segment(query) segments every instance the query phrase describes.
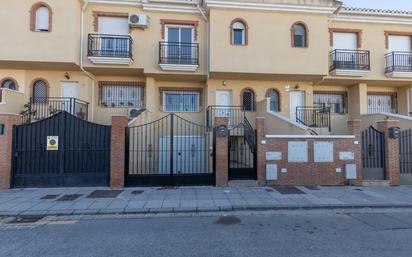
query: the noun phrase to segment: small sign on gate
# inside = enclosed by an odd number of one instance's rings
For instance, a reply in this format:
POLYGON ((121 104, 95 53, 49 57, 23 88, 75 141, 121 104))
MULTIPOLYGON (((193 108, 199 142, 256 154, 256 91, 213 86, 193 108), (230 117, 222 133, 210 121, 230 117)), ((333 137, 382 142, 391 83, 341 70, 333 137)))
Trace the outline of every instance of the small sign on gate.
POLYGON ((47 151, 54 151, 58 150, 59 147, 58 142, 59 137, 57 136, 47 136, 47 151))

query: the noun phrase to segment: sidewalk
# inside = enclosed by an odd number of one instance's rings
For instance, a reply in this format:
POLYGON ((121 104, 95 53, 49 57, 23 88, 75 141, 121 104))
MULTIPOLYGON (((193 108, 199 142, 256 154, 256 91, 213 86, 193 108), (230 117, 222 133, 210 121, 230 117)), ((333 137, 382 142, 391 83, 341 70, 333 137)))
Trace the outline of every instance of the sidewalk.
POLYGON ((399 208, 412 207, 412 186, 401 186, 399 187, 317 187, 313 188, 301 187, 278 188, 270 187, 255 187, 251 188, 229 187, 196 187, 164 188, 126 188, 122 190, 111 190, 107 188, 79 188, 37 189, 16 189, 0 191, 0 215, 55 215, 88 214, 155 213, 223 211, 240 210, 300 209, 308 209, 315 208, 319 209, 352 208, 399 208))

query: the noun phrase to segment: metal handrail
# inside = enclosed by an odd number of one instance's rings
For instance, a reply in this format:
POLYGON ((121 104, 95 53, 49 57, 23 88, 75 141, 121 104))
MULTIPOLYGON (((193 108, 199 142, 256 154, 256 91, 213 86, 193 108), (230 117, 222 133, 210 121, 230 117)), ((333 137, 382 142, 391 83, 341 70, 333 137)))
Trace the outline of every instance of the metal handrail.
POLYGON ((168 42, 162 41, 159 44, 159 64, 172 64, 195 65, 199 65, 199 43, 172 42, 168 42))
POLYGON ((408 72, 412 72, 412 52, 398 51, 394 51, 386 54, 385 55, 385 73, 393 72, 395 71, 408 72))
POLYGON ((366 50, 359 50, 339 49, 335 49, 329 53, 329 59, 330 65, 329 70, 332 71, 337 69, 356 70, 370 70, 370 51, 366 50))
POLYGON ((108 57, 125 58, 129 58, 133 59, 132 49, 133 45, 133 38, 129 35, 123 35, 101 34, 88 34, 88 57, 108 57))
POLYGON ((331 112, 330 107, 326 107, 324 106, 320 107, 310 106, 299 106, 297 107, 296 108, 296 122, 297 122, 311 128, 328 128, 330 132, 331 130, 331 112))

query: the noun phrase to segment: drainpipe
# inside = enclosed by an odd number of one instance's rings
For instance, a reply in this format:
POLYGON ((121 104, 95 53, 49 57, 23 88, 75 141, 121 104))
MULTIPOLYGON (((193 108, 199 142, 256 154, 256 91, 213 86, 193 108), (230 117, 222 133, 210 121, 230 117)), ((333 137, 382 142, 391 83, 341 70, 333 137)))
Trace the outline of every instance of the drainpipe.
POLYGON ((206 30, 206 39, 207 43, 206 47, 207 55, 207 76, 209 76, 209 57, 210 59, 209 52, 210 42, 209 37, 210 31, 209 21, 206 15, 200 6, 200 2, 202 2, 199 0, 196 6, 199 12, 202 16, 203 18, 206 22, 207 29, 206 30))
POLYGON ((80 61, 79 59, 80 66, 80 70, 90 79, 92 83, 91 92, 91 121, 94 121, 94 102, 95 102, 94 98, 94 94, 95 76, 84 69, 84 63, 83 59, 84 49, 83 45, 84 43, 84 14, 86 10, 89 3, 89 0, 83 0, 84 4, 83 4, 81 12, 80 33, 80 61))

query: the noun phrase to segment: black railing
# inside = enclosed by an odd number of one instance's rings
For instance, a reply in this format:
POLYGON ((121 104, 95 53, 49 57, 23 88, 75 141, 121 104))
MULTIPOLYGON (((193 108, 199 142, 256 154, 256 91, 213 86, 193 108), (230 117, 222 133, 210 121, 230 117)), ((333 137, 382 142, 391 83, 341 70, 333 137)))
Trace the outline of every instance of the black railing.
POLYGON ((255 153, 256 151, 256 133, 249 121, 245 116, 243 125, 244 129, 244 134, 245 140, 249 146, 250 150, 251 148, 252 153, 255 153))
POLYGON ((231 127, 236 127, 243 123, 245 119, 246 115, 245 111, 243 110, 241 106, 224 106, 215 105, 211 106, 208 106, 207 110, 206 111, 206 123, 208 127, 212 127, 214 125, 214 121, 216 117, 224 117, 228 118, 228 126, 231 127))
POLYGON ((178 42, 180 43, 170 42, 159 42, 159 64, 172 64, 195 65, 199 65, 199 47, 198 43, 186 43, 178 42))
POLYGON ((412 72, 412 52, 391 52, 385 55, 386 65, 385 72, 387 73, 396 71, 405 72, 412 72))
POLYGON ((22 123, 24 124, 29 123, 47 118, 62 111, 65 111, 75 116, 84 120, 88 120, 88 107, 89 103, 75 98, 53 97, 31 97, 30 102, 25 105, 26 109, 21 113, 22 117, 22 123))
POLYGON ((370 70, 370 52, 366 50, 347 50, 337 49, 329 53, 330 72, 337 69, 352 70, 370 70))
POLYGON ((328 128, 330 132, 331 130, 331 112, 329 107, 323 107, 304 106, 300 107, 296 107, 296 122, 300 123, 308 127, 315 128, 328 128))
POLYGON ((132 58, 132 51, 133 41, 131 36, 125 35, 119 35, 97 34, 89 34, 88 39, 88 57, 105 57, 128 58, 132 58))

